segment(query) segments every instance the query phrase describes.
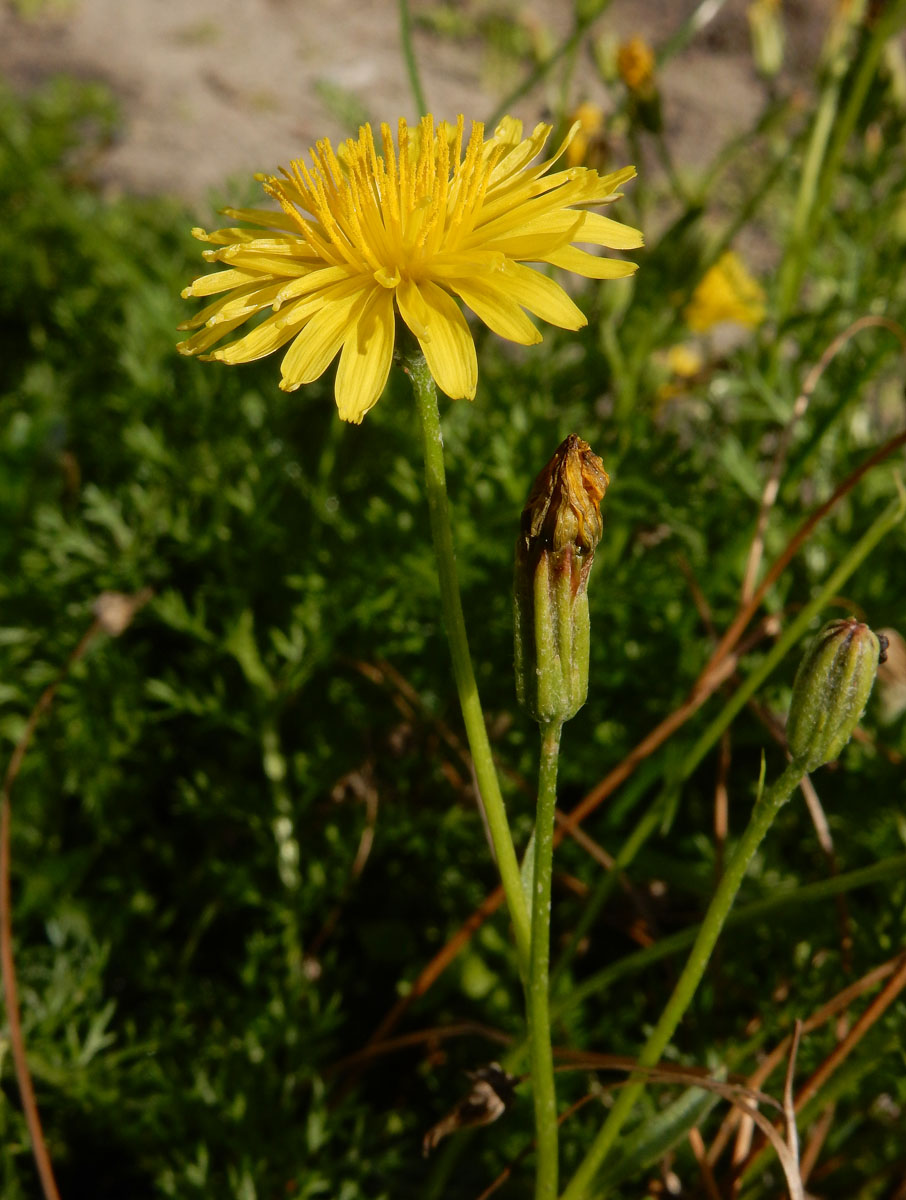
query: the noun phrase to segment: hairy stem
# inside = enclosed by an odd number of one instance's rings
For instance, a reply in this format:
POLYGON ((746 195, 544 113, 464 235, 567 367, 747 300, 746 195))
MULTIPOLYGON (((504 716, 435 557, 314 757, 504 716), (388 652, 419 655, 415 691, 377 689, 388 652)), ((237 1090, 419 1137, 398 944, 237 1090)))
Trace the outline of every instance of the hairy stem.
POLYGON ((556 1200, 558 1180, 558 1140, 557 1107, 552 1055, 549 1010, 549 973, 551 888, 558 761, 562 722, 555 721, 542 725, 532 893, 531 941, 527 998, 529 1025, 531 1074, 535 1117, 537 1157, 535 1200, 556 1200))
POLYGON ((440 588, 442 613, 452 659, 454 675, 481 802, 484 808, 513 928, 520 969, 524 978, 528 972, 530 936, 529 914, 522 889, 518 864, 488 737, 469 649, 459 587, 449 510, 443 452, 443 440, 434 381, 420 350, 404 350, 404 367, 412 382, 421 429, 428 503, 440 588))

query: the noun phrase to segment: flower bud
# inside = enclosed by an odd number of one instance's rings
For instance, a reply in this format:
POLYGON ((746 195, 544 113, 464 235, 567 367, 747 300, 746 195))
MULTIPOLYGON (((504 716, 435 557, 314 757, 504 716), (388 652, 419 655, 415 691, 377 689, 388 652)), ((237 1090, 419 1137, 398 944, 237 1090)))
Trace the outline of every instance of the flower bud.
POLYGON ((641 37, 636 35, 619 47, 617 54, 617 70, 627 88, 628 96, 628 110, 630 117, 648 131, 658 133, 663 129, 663 122, 660 96, 656 83, 656 58, 650 45, 641 37))
POLYGON ((795 677, 786 733, 789 749, 794 761, 809 771, 836 759, 851 737, 863 713, 872 689, 883 648, 880 638, 865 625, 851 618, 831 622, 824 626, 808 649, 795 677))
POLYGON ((610 481, 601 461, 577 435, 569 435, 536 479, 521 517, 521 532, 517 543, 514 590, 516 691, 520 703, 535 720, 543 723, 568 720, 583 706, 587 695, 590 641, 586 584, 603 527, 599 504, 610 481))

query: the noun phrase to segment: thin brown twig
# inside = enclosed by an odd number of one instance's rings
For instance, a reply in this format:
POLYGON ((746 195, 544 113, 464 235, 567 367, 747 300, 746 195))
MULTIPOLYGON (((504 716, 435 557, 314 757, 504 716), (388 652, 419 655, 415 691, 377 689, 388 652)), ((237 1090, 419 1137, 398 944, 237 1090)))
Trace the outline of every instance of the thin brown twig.
MULTIPOLYGON (((723 871, 723 856, 729 829, 729 799, 727 783, 732 755, 730 729, 725 729, 721 734, 714 794, 713 819, 715 862, 715 882, 719 881, 723 871)), ((689 587, 693 602, 706 632, 714 644, 718 638, 709 603, 688 561, 680 555, 679 565, 689 587)))
POLYGON ((906 987, 906 960, 904 960, 882 991, 857 1020, 848 1034, 834 1049, 825 1061, 803 1085, 796 1097, 796 1110, 800 1111, 807 1102, 818 1093, 823 1085, 845 1060, 865 1035, 906 987))
POLYGON ((906 351, 906 330, 886 317, 867 315, 858 318, 832 340, 817 363, 807 373, 801 391, 794 404, 788 421, 782 431, 762 496, 759 513, 744 572, 740 599, 744 603, 750 599, 763 556, 765 534, 770 514, 779 493, 781 477, 796 426, 807 410, 812 394, 832 361, 847 342, 865 327, 885 327, 899 339, 902 348, 906 351))
MULTIPOLYGON (((439 719, 429 715, 419 694, 400 671, 388 661, 382 659, 374 663, 356 659, 351 664, 377 686, 390 685, 394 690, 394 703, 408 720, 414 720, 417 715, 433 724, 445 744, 458 758, 471 777, 473 769, 471 757, 467 747, 449 726, 439 719)), ((555 815, 558 822, 564 825, 567 832, 592 858, 607 870, 613 869, 614 858, 583 830, 566 824, 562 812, 558 809, 555 815)), ((495 766, 527 796, 534 798, 533 786, 520 773, 501 761, 494 755, 495 766)), ((477 786, 473 780, 473 787, 477 796, 477 786)), ((637 903, 639 896, 633 896, 637 903)))
MULTIPOLYGON (((900 954, 872 969, 861 978, 840 991, 803 1022, 803 1033, 810 1033, 850 1007, 854 1002, 906 964, 906 954, 900 954)), ((791 1043, 791 1035, 786 1035, 747 1078, 749 1087, 760 1088, 786 1057, 791 1043)), ((713 1166, 721 1156, 738 1122, 736 1115, 731 1113, 724 1120, 709 1149, 708 1155, 709 1161, 713 1166)))
MULTIPOLYGON (((834 1072, 841 1066, 865 1035, 906 987, 906 958, 905 957, 883 990, 860 1016, 844 1039, 840 1041, 824 1062, 805 1083, 795 1098, 794 1111, 799 1112, 820 1090, 834 1072)), ((741 1177, 749 1165, 760 1152, 764 1143, 755 1140, 744 1162, 738 1165, 737 1178, 741 1177)))
MULTIPOLYGON (((801 780, 799 786, 802 793, 822 851, 825 857, 829 875, 834 878, 839 872, 833 839, 824 809, 810 776, 806 775, 801 780)), ((843 970, 848 974, 852 968, 852 950, 853 942, 852 925, 845 893, 839 892, 835 898, 838 921, 840 927, 841 963, 843 970)))
POLYGON ((705 1190, 710 1200, 722 1200, 718 1186, 711 1167, 707 1160, 706 1148, 701 1133, 696 1125, 688 1132, 688 1140, 700 1172, 705 1190))
POLYGON ((723 872, 724 851, 729 831, 729 799, 728 780, 732 757, 732 748, 729 728, 725 729, 721 735, 719 746, 717 777, 715 781, 713 822, 715 845, 715 883, 719 882, 723 872))
POLYGON ((794 1103, 794 1086, 795 1068, 802 1031, 802 1020, 797 1018, 794 1023, 783 1090, 783 1114, 786 1127, 787 1143, 790 1153, 797 1165, 797 1173, 799 1169, 799 1144, 794 1103))
MULTIPOLYGON (((698 1087, 712 1092, 738 1109, 759 1126, 776 1151, 788 1183, 792 1200, 804 1200, 797 1165, 787 1146, 770 1121, 759 1110, 757 1105, 766 1104, 782 1111, 782 1105, 774 1097, 754 1090, 741 1083, 732 1083, 715 1079, 706 1068, 684 1067, 664 1063, 655 1068, 639 1068, 635 1059, 625 1056, 600 1055, 560 1050, 559 1055, 574 1054, 576 1063, 557 1070, 586 1069, 602 1059, 596 1069, 620 1069, 630 1076, 641 1070, 651 1083, 698 1087)), ((534 1146, 534 1140, 523 1148, 476 1200, 486 1200, 509 1179, 516 1165, 525 1158, 534 1146)), ((558 1116, 558 1126, 562 1124, 585 1104, 598 1097, 601 1091, 616 1091, 631 1082, 627 1080, 614 1080, 601 1084, 599 1091, 588 1093, 558 1116)), ((709 1164, 704 1157, 703 1168, 716 1188, 709 1164)), ((705 1147, 698 1138, 702 1152, 705 1147)))
POLYGON ((836 505, 868 472, 895 453, 906 441, 906 430, 902 430, 886 441, 841 482, 828 499, 812 511, 786 545, 748 601, 741 606, 693 688, 705 686, 713 668, 736 644, 764 597, 811 535, 815 527, 836 505))
POLYGON ((837 1104, 832 1101, 823 1111, 811 1129, 808 1142, 800 1160, 800 1170, 804 1184, 808 1182, 832 1126, 837 1104))
POLYGON ((367 1046, 330 1064, 327 1070, 328 1074, 336 1073, 360 1062, 391 1054, 423 1044, 436 1043, 456 1037, 475 1036, 506 1046, 511 1046, 513 1039, 511 1035, 493 1027, 472 1021, 463 1021, 416 1031, 367 1046))
POLYGON ((11 792, 40 719, 49 709, 60 685, 74 666, 85 654, 96 637, 103 632, 115 637, 124 631, 136 613, 151 597, 151 589, 144 589, 129 598, 118 593, 104 593, 94 602, 95 617, 52 682, 43 691, 28 718, 23 732, 13 750, 0 791, 0 967, 9 1032, 10 1048, 36 1166, 45 1200, 60 1200, 41 1122, 23 1037, 13 947, 11 885, 11 792))
MULTIPOLYGON (((485 1190, 475 1200, 488 1200, 511 1176, 515 1167, 530 1153, 535 1144, 533 1139, 515 1156, 485 1190)), ((582 1097, 567 1108, 558 1118, 558 1126, 560 1126, 580 1109, 597 1097, 593 1092, 582 1097)))
POLYGON ((306 967, 310 971, 319 970, 318 957, 326 942, 331 937, 342 914, 351 889, 364 870, 374 842, 379 801, 378 792, 371 777, 370 764, 366 763, 364 768, 347 774, 333 787, 332 798, 339 799, 347 788, 365 804, 365 820, 354 859, 346 881, 337 901, 308 947, 305 956, 306 967))

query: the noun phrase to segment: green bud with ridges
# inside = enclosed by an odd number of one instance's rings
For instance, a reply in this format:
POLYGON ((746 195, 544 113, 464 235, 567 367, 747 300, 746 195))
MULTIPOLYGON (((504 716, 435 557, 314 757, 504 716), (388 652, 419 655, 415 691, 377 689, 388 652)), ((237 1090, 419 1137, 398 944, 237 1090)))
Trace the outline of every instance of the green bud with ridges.
POLYGON ((833 621, 824 626, 810 646, 796 674, 787 725, 787 742, 794 761, 809 772, 836 759, 850 739, 865 709, 886 644, 886 638, 879 638, 868 626, 850 618, 833 621))
POLYGON ((516 689, 520 703, 534 719, 542 723, 569 720, 583 705, 587 696, 590 641, 587 583, 597 545, 603 529, 599 505, 609 481, 601 461, 577 435, 569 435, 536 480, 522 515, 520 536, 517 543, 514 592, 516 689))

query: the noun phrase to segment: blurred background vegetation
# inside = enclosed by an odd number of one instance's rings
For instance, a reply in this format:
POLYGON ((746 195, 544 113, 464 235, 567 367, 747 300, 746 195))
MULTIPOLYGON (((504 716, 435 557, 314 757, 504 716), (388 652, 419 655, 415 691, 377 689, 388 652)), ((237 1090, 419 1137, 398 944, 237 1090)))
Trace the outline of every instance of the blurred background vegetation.
MULTIPOLYGON (((118 126, 108 93, 62 79, 29 95, 0 97, 0 740, 9 756, 34 705, 84 635, 101 591, 154 592, 123 637, 97 640, 67 675, 15 782, 12 841, 15 941, 25 1036, 62 1197, 164 1197, 476 1198, 512 1162, 501 1197, 526 1195, 532 1108, 526 1087, 497 1126, 452 1139, 425 1164, 420 1137, 463 1095, 465 1070, 501 1057, 524 1023, 505 917, 485 922, 394 1031, 440 1031, 340 1070, 496 881, 471 785, 442 631, 410 396, 398 377, 360 429, 337 421, 330 380, 285 396, 273 361, 227 370, 176 356, 181 288, 200 268, 190 215, 174 200, 103 197, 91 183, 91 162, 118 126)), ((465 616, 519 847, 530 834, 536 732, 516 709, 511 672, 511 559, 520 510, 532 479, 566 433, 579 432, 603 458, 612 478, 590 594, 593 634, 590 698, 565 734, 560 807, 571 809, 686 695, 735 613, 764 485, 808 372, 858 318, 879 318, 836 348, 792 436, 764 545, 770 564, 804 520, 866 457, 904 427, 906 103, 899 3, 830 17, 825 48, 808 96, 768 84, 764 112, 713 164, 674 162, 659 105, 658 68, 693 35, 681 29, 665 46, 588 44, 595 13, 576 10, 577 43, 555 66, 571 74, 556 120, 582 119, 585 162, 647 164, 617 214, 648 234, 637 279, 582 292, 589 328, 523 353, 476 328, 481 366, 477 401, 443 406, 465 616), (592 61, 610 103, 579 107, 592 61)), ((832 866, 801 799, 783 812, 751 871, 739 903, 775 902, 727 931, 709 977, 675 1040, 674 1061, 746 1074, 793 1026, 902 949, 904 936, 904 679, 895 659, 842 763, 814 778, 835 848, 832 866), (839 874, 838 897, 801 890, 839 874)), ((683 765, 739 678, 709 700, 582 827, 613 855, 648 811, 658 818, 618 886, 580 927, 607 874, 586 849, 567 838, 556 855, 554 958, 582 934, 557 982, 557 1045, 631 1056, 663 1005, 682 960, 655 947, 701 918, 719 868, 722 837, 714 822, 726 789, 730 837, 744 825, 764 752, 770 777, 784 762, 765 721, 785 713, 797 655, 789 656, 690 773, 683 765)), ((815 1196, 892 1199, 905 1196, 903 998, 897 995, 801 1114, 815 1196)), ((777 637, 896 493, 902 450, 867 473, 822 520, 766 598, 738 676, 755 671, 777 637)), ((632 1160, 618 1195, 708 1195, 687 1134, 697 1120, 710 1143, 727 1107, 652 1087, 645 1103, 673 1120, 660 1144, 632 1160)), ((905 628, 906 536, 896 527, 814 622, 852 612, 878 627, 905 628)), ((39 1195, 5 1035, 0 1113, 0 1191, 6 1200, 39 1195)), ((868 991, 802 1041, 799 1079, 818 1068, 876 993, 868 991)), ((783 1182, 764 1156, 731 1193, 727 1155, 714 1167, 721 1195, 776 1196, 783 1182)), ((537 76, 550 48, 509 43, 505 19, 469 31, 537 76)), ((779 9, 753 3, 758 62, 769 78, 782 47, 779 9)), ((602 1118, 596 1101, 564 1125, 565 1178, 602 1118)), ((579 1070, 558 1077, 564 1106, 615 1078, 579 1070)), ((244 182, 218 199, 236 205, 255 196, 244 182)))

